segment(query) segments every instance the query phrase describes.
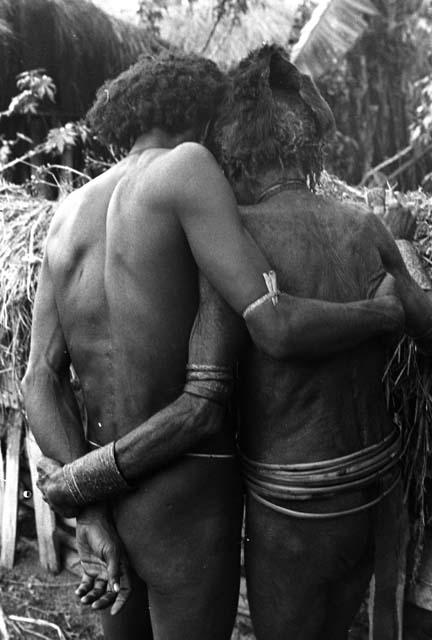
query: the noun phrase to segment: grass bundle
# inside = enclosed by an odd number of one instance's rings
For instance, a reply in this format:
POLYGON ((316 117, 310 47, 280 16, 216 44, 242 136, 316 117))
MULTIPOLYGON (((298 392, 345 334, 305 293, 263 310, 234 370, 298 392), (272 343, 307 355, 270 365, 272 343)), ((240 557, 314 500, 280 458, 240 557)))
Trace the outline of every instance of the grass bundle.
POLYGON ((29 196, 22 188, 4 183, 0 183, 0 410, 4 411, 17 400, 21 402, 19 382, 24 373, 27 361, 29 348, 33 303, 47 230, 54 211, 54 203, 29 196))
POLYGON ((411 576, 415 576, 421 556, 425 526, 431 522, 432 512, 432 458, 432 360, 423 356, 418 351, 413 340, 405 336, 400 342, 389 361, 384 378, 384 382, 387 404, 395 422, 401 427, 403 436, 403 446, 405 453, 403 460, 404 498, 408 505, 411 534, 411 576))
MULTIPOLYGON (((425 526, 432 521, 432 359, 424 357, 417 349, 413 340, 405 336, 390 356, 383 379, 384 388, 388 408, 394 420, 402 429, 404 453, 403 464, 404 492, 409 511, 411 534, 410 555, 411 577, 415 576, 421 555, 425 526)), ((414 244, 421 257, 426 272, 432 279, 432 198, 420 189, 414 192, 398 193, 389 188, 354 188, 328 174, 324 174, 321 188, 323 193, 344 200, 367 206, 380 216, 384 216, 389 207, 399 205, 408 208, 416 218, 417 224, 414 244)))

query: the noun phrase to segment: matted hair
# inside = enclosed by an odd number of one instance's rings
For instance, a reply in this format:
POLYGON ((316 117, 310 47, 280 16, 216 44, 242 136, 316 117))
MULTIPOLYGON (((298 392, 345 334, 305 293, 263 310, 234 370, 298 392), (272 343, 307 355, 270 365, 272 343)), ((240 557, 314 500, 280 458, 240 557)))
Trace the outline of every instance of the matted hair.
POLYGON ((287 168, 299 163, 308 179, 310 187, 314 188, 322 170, 323 162, 323 139, 334 130, 334 119, 331 111, 310 77, 302 73, 290 62, 284 49, 276 45, 265 45, 250 54, 230 72, 231 87, 225 98, 213 130, 213 139, 210 146, 230 181, 235 182, 243 175, 253 180, 262 167, 277 164, 287 168))
POLYGON ((164 52, 158 56, 144 55, 134 64, 114 79, 106 82, 98 91, 96 99, 86 116, 89 125, 103 143, 128 150, 138 136, 149 131, 154 127, 158 127, 172 134, 181 133, 191 128, 199 131, 214 114, 222 98, 227 85, 227 78, 212 61, 193 54, 183 54, 164 52))

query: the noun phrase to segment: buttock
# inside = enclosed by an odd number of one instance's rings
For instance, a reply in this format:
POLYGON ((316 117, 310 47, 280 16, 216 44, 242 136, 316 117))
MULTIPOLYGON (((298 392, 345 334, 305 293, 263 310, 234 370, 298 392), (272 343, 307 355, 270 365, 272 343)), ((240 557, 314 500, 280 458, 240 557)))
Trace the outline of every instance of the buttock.
POLYGON ((159 589, 170 589, 183 583, 202 580, 203 574, 207 567, 221 561, 226 557, 238 554, 240 542, 243 499, 240 473, 237 460, 231 457, 223 458, 194 457, 189 456, 181 459, 155 474, 143 480, 133 492, 118 499, 112 507, 117 528, 135 570, 149 586, 154 585, 159 589))
MULTIPOLYGON (((300 582, 307 584, 332 584, 344 578, 365 557, 372 557, 374 548, 374 519, 373 510, 365 511, 349 516, 319 520, 307 520, 299 518, 292 518, 269 509, 248 496, 246 514, 246 557, 250 558, 251 554, 259 555, 280 568, 286 567, 287 575, 298 574, 300 582)), ((347 508, 345 496, 344 499, 325 500, 326 506, 320 505, 321 510, 337 510, 347 508)), ((299 502, 284 501, 284 505, 299 509, 299 502)), ((314 501, 309 501, 307 505, 308 512, 319 509, 314 507, 314 501)), ((301 585, 296 579, 295 583, 297 588, 301 585)))

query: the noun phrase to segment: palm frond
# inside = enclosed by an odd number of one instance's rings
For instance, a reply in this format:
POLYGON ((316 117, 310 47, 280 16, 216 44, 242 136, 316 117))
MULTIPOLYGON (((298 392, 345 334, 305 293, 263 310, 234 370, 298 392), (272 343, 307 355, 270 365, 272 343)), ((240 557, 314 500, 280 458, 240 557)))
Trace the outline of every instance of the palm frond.
POLYGON ((371 0, 320 0, 310 19, 303 28, 298 41, 292 49, 291 61, 303 71, 317 77, 329 69, 332 64, 345 55, 363 33, 368 25, 365 16, 374 16, 378 13, 371 0))
POLYGON ((276 43, 286 45, 294 21, 294 17, 301 0, 273 0, 267 3, 257 0, 250 0, 247 13, 242 15, 233 23, 230 17, 225 17, 220 20, 210 40, 208 40, 214 26, 215 18, 214 9, 216 0, 200 0, 192 4, 185 0, 169 2, 160 25, 161 37, 185 51, 204 54, 222 66, 227 67, 237 62, 255 48, 266 42, 276 43))
POLYGON ((10 36, 12 33, 12 31, 10 27, 6 21, 0 18, 0 36, 10 36))

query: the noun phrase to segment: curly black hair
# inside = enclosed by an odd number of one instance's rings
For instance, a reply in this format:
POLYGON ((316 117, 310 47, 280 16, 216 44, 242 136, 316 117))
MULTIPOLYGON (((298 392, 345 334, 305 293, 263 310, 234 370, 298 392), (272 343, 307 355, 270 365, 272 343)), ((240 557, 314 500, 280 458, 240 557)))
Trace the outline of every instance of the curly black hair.
POLYGON ((227 84, 227 78, 213 62, 197 55, 165 52, 156 56, 144 55, 134 64, 114 79, 107 82, 99 89, 94 103, 87 114, 87 123, 103 143, 128 151, 138 136, 149 131, 154 127, 158 127, 169 133, 177 134, 192 129, 198 133, 213 115, 223 97, 227 84))
POLYGON ((290 62, 284 49, 276 45, 265 45, 250 54, 230 71, 231 86, 221 106, 218 118, 213 128, 212 139, 209 146, 221 165, 230 181, 234 183, 244 176, 253 182, 256 175, 263 168, 275 163, 286 168, 300 164, 312 190, 319 179, 323 164, 323 139, 334 130, 334 120, 332 112, 309 76, 303 74, 290 62))

